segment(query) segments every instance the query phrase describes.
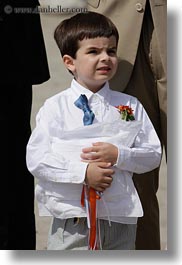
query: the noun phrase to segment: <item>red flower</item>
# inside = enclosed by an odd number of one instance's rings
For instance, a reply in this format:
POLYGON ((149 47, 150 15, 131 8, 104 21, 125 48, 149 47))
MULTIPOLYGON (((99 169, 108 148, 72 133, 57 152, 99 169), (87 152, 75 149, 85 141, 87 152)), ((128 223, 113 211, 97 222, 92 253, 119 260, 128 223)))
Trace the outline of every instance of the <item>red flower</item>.
POLYGON ((119 111, 120 115, 121 113, 121 118, 126 121, 133 120, 135 120, 132 108, 128 106, 122 105, 117 106, 116 107, 119 111))

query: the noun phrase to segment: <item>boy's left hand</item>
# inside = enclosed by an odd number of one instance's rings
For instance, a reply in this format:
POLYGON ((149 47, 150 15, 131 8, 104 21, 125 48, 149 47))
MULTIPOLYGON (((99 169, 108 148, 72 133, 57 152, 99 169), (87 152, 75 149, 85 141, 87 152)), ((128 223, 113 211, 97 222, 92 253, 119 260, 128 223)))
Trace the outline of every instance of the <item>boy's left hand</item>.
POLYGON ((83 153, 81 155, 82 160, 90 163, 91 162, 110 162, 112 166, 113 165, 116 163, 118 155, 118 148, 114 145, 109 143, 103 142, 97 142, 92 144, 92 147, 84 148, 82 150, 83 153))

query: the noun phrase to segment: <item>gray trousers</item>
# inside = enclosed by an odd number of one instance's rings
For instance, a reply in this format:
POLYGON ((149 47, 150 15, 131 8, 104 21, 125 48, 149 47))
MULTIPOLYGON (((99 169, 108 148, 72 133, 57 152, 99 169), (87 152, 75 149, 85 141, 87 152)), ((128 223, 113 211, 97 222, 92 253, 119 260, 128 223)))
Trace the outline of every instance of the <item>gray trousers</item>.
MULTIPOLYGON (((61 220, 54 217, 49 232, 47 250, 88 250, 88 235, 89 231, 87 226, 87 222, 86 218, 73 218, 61 220)), ((109 222, 105 220, 100 220, 100 242, 102 247, 99 249, 108 250, 135 250, 136 229, 136 225, 130 224, 123 224, 119 223, 111 222, 111 226, 109 226, 109 222)))

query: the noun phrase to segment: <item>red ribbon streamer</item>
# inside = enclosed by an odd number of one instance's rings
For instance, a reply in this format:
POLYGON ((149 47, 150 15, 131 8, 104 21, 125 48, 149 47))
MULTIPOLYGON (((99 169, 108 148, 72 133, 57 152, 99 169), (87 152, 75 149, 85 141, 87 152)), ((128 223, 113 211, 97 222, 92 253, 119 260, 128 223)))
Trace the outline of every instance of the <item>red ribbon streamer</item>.
POLYGON ((83 186, 81 198, 81 204, 84 208, 85 204, 85 191, 86 191, 88 196, 89 210, 90 223, 89 244, 89 250, 97 250, 97 241, 96 243, 97 237, 97 227, 96 204, 96 200, 101 198, 100 197, 96 192, 95 189, 91 188, 91 187, 87 189, 84 184, 83 186))

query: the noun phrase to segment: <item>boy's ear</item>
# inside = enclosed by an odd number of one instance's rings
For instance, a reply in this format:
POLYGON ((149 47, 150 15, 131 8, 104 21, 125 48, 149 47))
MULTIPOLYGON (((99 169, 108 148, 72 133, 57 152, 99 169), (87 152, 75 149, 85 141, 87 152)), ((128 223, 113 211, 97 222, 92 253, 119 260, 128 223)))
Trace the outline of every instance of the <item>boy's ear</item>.
POLYGON ((71 56, 67 55, 64 55, 63 58, 63 62, 66 68, 73 73, 74 73, 75 69, 74 60, 71 56))

